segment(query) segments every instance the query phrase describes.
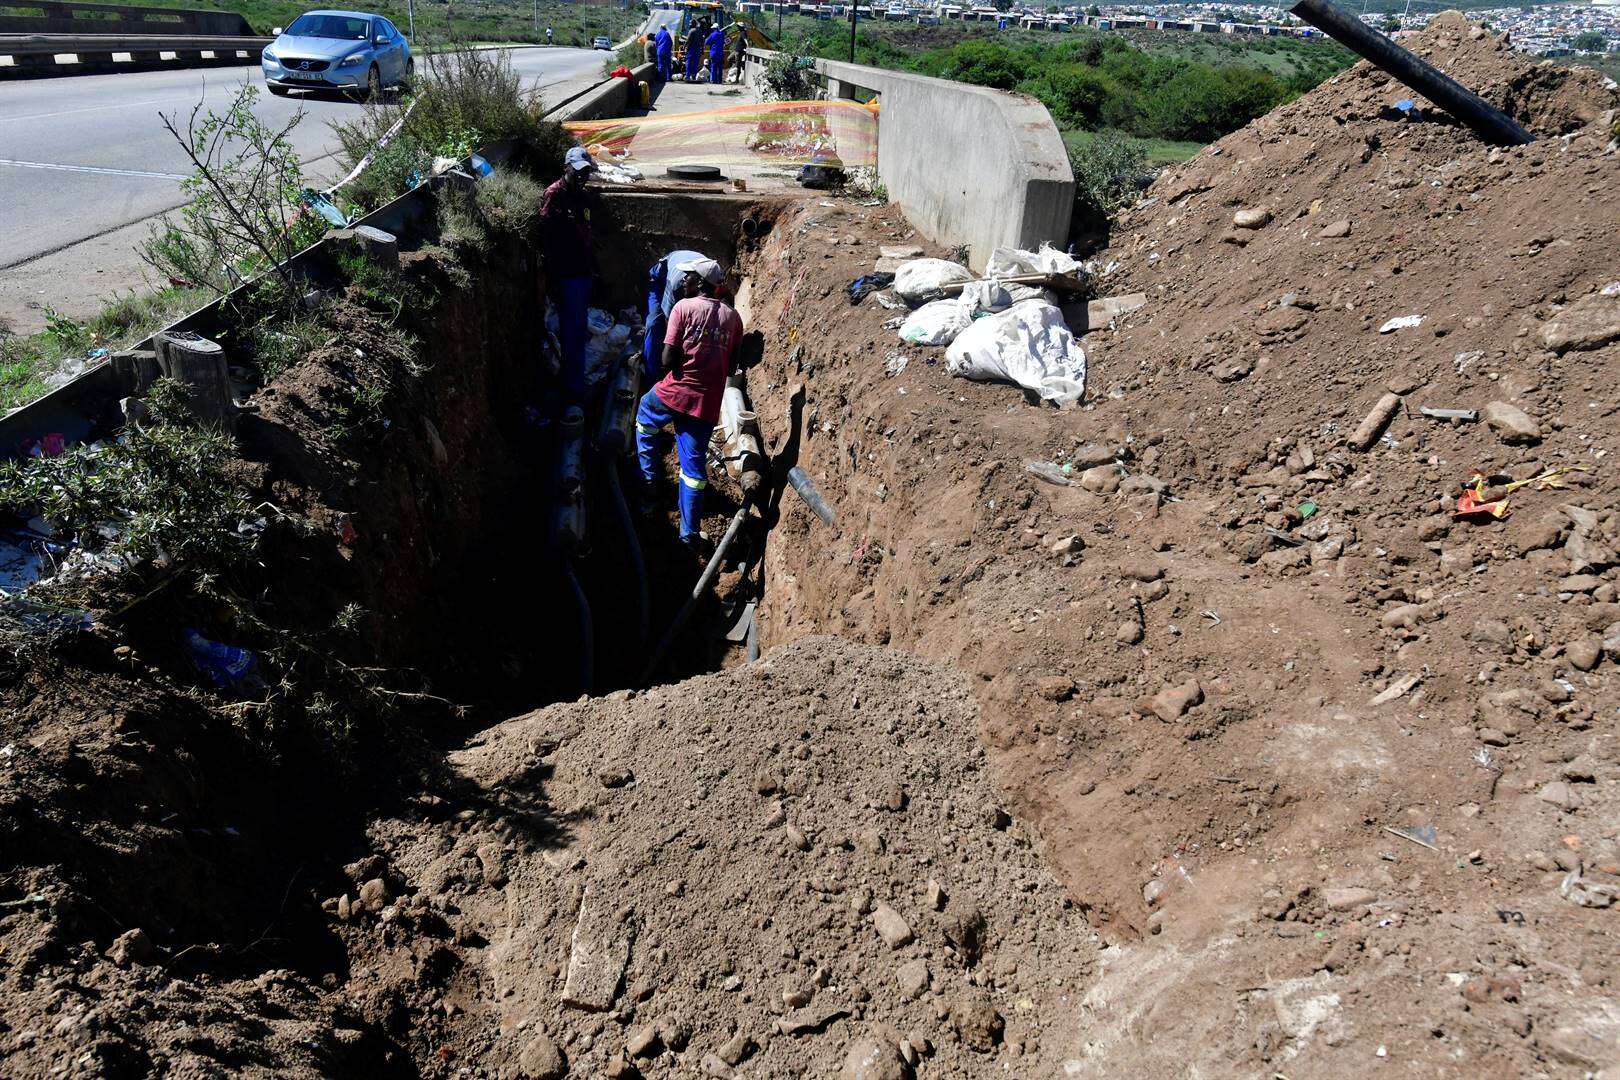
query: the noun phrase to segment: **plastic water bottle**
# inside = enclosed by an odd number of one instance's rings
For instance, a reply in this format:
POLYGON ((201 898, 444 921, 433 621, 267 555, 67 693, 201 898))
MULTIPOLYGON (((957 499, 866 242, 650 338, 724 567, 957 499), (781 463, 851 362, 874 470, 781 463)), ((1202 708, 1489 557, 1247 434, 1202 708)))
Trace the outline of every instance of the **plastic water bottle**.
POLYGON ((234 684, 254 670, 258 657, 255 651, 218 642, 205 638, 192 628, 184 631, 184 640, 190 659, 201 675, 215 686, 223 688, 234 684))

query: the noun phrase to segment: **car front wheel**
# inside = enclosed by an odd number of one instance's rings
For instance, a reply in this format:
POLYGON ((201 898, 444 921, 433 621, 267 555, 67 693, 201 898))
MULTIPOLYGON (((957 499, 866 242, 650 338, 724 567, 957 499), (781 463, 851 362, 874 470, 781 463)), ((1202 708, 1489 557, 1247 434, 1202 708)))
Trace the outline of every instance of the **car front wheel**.
POLYGON ((382 96, 383 88, 379 70, 374 63, 368 70, 367 79, 366 97, 368 101, 379 101, 382 96))
POLYGON ((401 89, 408 91, 414 86, 415 66, 414 58, 408 60, 401 89))

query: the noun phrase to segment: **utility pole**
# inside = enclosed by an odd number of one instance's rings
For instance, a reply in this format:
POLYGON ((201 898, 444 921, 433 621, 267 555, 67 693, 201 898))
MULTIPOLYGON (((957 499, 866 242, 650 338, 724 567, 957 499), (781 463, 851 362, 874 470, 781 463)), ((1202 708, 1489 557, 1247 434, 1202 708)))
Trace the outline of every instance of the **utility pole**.
POLYGON ((850 31, 849 54, 849 63, 855 63, 856 33, 858 14, 858 0, 851 0, 850 7, 850 31))
POLYGON ((412 42, 415 42, 414 23, 414 0, 407 0, 408 30, 409 36, 412 42))
POLYGON ((781 41, 783 18, 783 6, 784 0, 777 0, 776 9, 778 17, 778 21, 776 43, 779 48, 781 41))
POLYGON ((535 0, 534 5, 534 31, 537 41, 540 32, 539 21, 539 0, 535 0))

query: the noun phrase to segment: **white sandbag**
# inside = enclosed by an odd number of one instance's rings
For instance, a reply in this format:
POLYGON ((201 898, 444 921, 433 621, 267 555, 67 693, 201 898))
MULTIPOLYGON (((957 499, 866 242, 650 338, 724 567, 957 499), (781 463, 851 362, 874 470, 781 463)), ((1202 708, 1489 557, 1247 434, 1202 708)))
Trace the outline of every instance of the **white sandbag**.
POLYGON ((1003 313, 979 319, 957 336, 946 352, 947 373, 979 381, 1007 380, 1033 391, 1044 400, 1062 403, 1077 401, 1084 395, 1086 372, 1085 355, 1056 306, 1038 300, 1019 303, 1003 313))
POLYGON ((915 304, 923 303, 937 298, 942 287, 949 284, 969 282, 973 279, 973 274, 965 267, 957 263, 939 259, 925 258, 904 262, 896 269, 892 290, 909 302, 915 304))
POLYGON ((1069 255, 1043 242, 1038 251, 1032 252, 1011 247, 997 247, 992 253, 987 263, 985 273, 987 277, 1005 277, 1014 275, 1056 273, 1070 273, 1081 269, 1081 264, 1069 255))
POLYGON ((900 327, 899 336, 909 343, 921 345, 948 345, 973 322, 973 309, 969 304, 957 299, 945 299, 926 304, 911 313, 900 327))
POLYGON ((969 282, 965 285, 960 296, 962 302, 974 314, 990 314, 1000 312, 1012 306, 1015 299, 1008 288, 995 280, 969 282))
POLYGON ((604 310, 592 307, 588 309, 587 322, 588 331, 591 336, 597 336, 607 333, 613 326, 615 321, 610 313, 604 310))

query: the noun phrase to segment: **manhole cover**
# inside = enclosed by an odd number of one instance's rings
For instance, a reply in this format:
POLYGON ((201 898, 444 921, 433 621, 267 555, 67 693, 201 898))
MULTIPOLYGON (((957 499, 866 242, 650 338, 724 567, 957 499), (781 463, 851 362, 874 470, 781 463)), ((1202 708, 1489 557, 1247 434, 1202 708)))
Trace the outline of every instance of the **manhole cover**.
POLYGON ((723 179, 720 168, 710 165, 678 164, 667 167, 667 175, 673 178, 690 181, 718 181, 723 179))

